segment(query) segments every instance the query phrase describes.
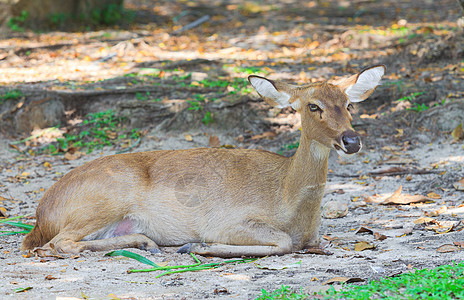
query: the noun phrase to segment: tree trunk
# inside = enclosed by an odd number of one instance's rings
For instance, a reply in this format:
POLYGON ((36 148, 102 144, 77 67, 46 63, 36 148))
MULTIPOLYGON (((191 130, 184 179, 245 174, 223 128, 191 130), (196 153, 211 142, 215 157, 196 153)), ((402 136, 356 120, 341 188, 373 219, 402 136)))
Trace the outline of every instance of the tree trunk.
POLYGON ((6 7, 7 9, 2 9, 3 19, 0 12, 0 22, 11 28, 11 19, 18 18, 14 21, 18 26, 36 29, 50 28, 57 27, 66 27, 70 23, 79 23, 92 25, 96 23, 102 23, 103 14, 109 9, 122 11, 123 0, 0 0, 0 8, 6 7), (21 20, 21 15, 28 15, 21 20), (5 11, 8 11, 5 18, 5 11))

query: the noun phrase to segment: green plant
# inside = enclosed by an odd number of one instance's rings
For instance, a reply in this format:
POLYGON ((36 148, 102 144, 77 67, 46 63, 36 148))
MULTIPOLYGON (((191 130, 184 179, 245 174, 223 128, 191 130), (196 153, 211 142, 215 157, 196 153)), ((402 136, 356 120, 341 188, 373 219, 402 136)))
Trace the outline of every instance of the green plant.
POLYGON ((25 224, 20 221, 16 222, 10 222, 17 219, 25 218, 23 217, 29 216, 27 215, 22 215, 24 216, 20 216, 12 217, 0 220, 0 224, 3 224, 24 229, 20 231, 2 230, 0 230, 0 236, 9 235, 22 234, 26 234, 30 232, 34 226, 33 225, 25 224))
POLYGON ((26 29, 23 27, 29 15, 29 14, 27 11, 23 10, 20 13, 20 15, 15 17, 12 17, 8 20, 7 25, 11 30, 19 32, 22 32, 26 29))
MULTIPOLYGON (((332 287, 327 291, 318 293, 317 299, 352 299, 356 300, 361 299, 436 299, 444 300, 453 299, 464 299, 464 261, 458 264, 454 263, 449 265, 445 265, 432 269, 415 270, 415 272, 405 273, 395 277, 390 277, 370 282, 361 286, 350 284, 343 285, 341 290, 337 291, 332 287)), ((264 291, 255 299, 311 299, 309 295, 294 292, 287 286, 283 286, 279 289, 271 292, 264 291)))
POLYGON ((145 94, 138 92, 136 94, 136 98, 139 100, 143 101, 148 100, 149 96, 150 96, 150 92, 147 91, 145 94))
POLYGON ((213 117, 210 111, 206 111, 206 112, 202 120, 202 122, 206 125, 207 125, 213 122, 213 117))
POLYGON ((362 286, 348 285, 343 286, 342 290, 336 291, 332 288, 324 293, 320 293, 327 299, 441 299, 445 300, 450 299, 464 299, 464 262, 457 264, 445 265, 432 269, 415 270, 415 272, 402 274, 399 276, 386 278, 376 281, 371 281, 367 284, 362 286))
POLYGON ((421 112, 429 109, 429 107, 424 103, 422 104, 416 103, 413 104, 416 105, 410 108, 408 108, 408 110, 412 110, 417 112, 421 112))
POLYGON ((407 101, 411 102, 411 101, 416 99, 419 96, 425 94, 425 92, 414 92, 407 96, 405 96, 397 100, 398 102, 407 101))
POLYGON ((6 91, 5 94, 1 95, 0 96, 0 104, 1 104, 5 101, 11 99, 16 100, 24 96, 22 92, 19 90, 9 90, 11 91, 6 91))
POLYGON ((250 66, 252 67, 235 67, 235 72, 240 73, 245 73, 250 75, 253 74, 260 74, 260 73, 265 75, 270 73, 258 67, 254 67, 250 66))
POLYGON ((161 271, 166 271, 154 277, 157 278, 166 275, 177 273, 187 272, 192 271, 200 271, 204 270, 217 268, 228 264, 232 264, 247 263, 257 260, 256 258, 237 259, 229 260, 224 261, 219 263, 214 263, 202 264, 200 260, 192 253, 190 253, 191 257, 195 260, 195 263, 190 265, 164 266, 160 266, 148 259, 138 254, 129 251, 123 250, 117 250, 105 254, 105 256, 122 256, 137 260, 142 263, 152 266, 152 268, 146 269, 137 269, 129 270, 128 273, 146 272, 161 271))
POLYGON ((95 149, 100 149, 106 146, 110 146, 128 141, 126 139, 140 141, 140 133, 136 128, 127 133, 123 133, 123 129, 119 126, 124 118, 116 117, 112 110, 111 110, 101 112, 88 114, 85 120, 81 123, 70 133, 65 133, 62 138, 57 138, 55 142, 50 144, 41 150, 54 155, 66 153, 72 149, 80 149, 84 150, 88 153, 90 153, 95 149))
POLYGON ((69 18, 69 15, 68 15, 64 13, 52 13, 54 14, 50 14, 48 18, 51 26, 57 28, 58 28, 62 27, 69 18))
POLYGON ((122 3, 110 3, 102 8, 94 9, 91 13, 90 19, 94 25, 114 25, 118 23, 122 20, 125 20, 129 22, 132 22, 134 18, 134 12, 124 9, 122 3))
POLYGON ((309 295, 305 294, 300 291, 299 293, 292 290, 290 287, 282 285, 280 289, 275 290, 271 292, 267 292, 266 290, 262 289, 262 294, 257 297, 256 300, 267 300, 280 299, 285 300, 310 299, 309 295))
POLYGON ((296 142, 288 144, 286 144, 282 147, 280 151, 278 151, 278 154, 282 155, 284 150, 285 151, 286 151, 298 148, 299 146, 299 141, 296 141, 296 142))

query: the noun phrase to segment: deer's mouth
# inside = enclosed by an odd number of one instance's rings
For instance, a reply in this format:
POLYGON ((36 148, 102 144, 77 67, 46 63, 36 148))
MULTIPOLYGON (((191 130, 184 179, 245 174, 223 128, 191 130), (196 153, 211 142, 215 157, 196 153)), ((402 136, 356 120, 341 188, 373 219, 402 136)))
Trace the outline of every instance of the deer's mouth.
POLYGON ((343 148, 339 145, 338 144, 334 144, 334 146, 335 150, 339 153, 350 154, 347 150, 343 148))

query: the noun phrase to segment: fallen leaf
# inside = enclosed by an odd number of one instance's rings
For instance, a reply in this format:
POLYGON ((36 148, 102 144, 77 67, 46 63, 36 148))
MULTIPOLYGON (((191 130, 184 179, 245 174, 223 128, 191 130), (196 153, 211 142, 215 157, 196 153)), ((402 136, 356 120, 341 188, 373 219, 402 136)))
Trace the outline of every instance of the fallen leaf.
POLYGON ((51 168, 52 167, 51 163, 47 162, 44 162, 43 166, 46 168, 51 168))
POLYGON ((185 136, 184 136, 186 141, 192 142, 193 141, 193 137, 189 134, 185 134, 185 136))
POLYGON ((459 141, 459 140, 464 138, 463 124, 461 122, 451 133, 452 138, 453 136, 453 142, 455 142, 459 141))
POLYGON ((44 278, 47 280, 53 280, 58 278, 51 276, 53 275, 48 275, 44 278))
POLYGON ((408 204, 421 202, 425 202, 434 201, 429 198, 425 196, 421 195, 417 195, 401 194, 402 190, 402 186, 400 186, 391 196, 387 198, 382 202, 380 204, 386 205, 393 204, 408 204))
POLYGON ((414 224, 420 224, 436 222, 433 218, 429 217, 421 217, 417 219, 414 222, 414 224))
POLYGON ((441 246, 437 249, 437 252, 442 253, 455 252, 463 250, 461 248, 454 245, 448 244, 446 244, 441 246))
POLYGON ((442 234, 447 233, 453 231, 460 231, 457 229, 461 226, 461 221, 443 221, 439 222, 436 222, 436 224, 427 226, 426 225, 425 229, 430 230, 432 230, 439 234, 442 234))
POLYGON ((454 183, 453 184, 454 188, 457 190, 464 191, 464 178, 463 178, 458 181, 454 183))
POLYGON ((374 232, 374 237, 375 239, 380 241, 383 240, 387 239, 387 236, 377 232, 374 232))
POLYGON ((428 197, 432 199, 441 199, 441 196, 433 192, 431 192, 427 194, 427 198, 428 197))
POLYGON ((365 227, 361 226, 356 232, 356 234, 363 233, 367 233, 365 232, 372 234, 374 233, 372 229, 365 227))
POLYGON ((75 153, 67 152, 65 153, 64 158, 67 160, 75 160, 81 157, 85 153, 78 151, 73 152, 75 153))
POLYGON ((460 242, 453 242, 454 245, 459 247, 464 248, 464 241, 460 242))
POLYGON ((0 217, 7 218, 9 216, 7 212, 7 209, 4 207, 0 207, 0 217))
POLYGON ((219 138, 215 135, 210 135, 209 138, 209 143, 210 147, 215 148, 220 147, 220 143, 219 138))
POLYGON ((264 138, 269 138, 271 139, 277 136, 278 135, 274 132, 272 131, 269 131, 265 132, 261 134, 255 135, 251 137, 251 140, 263 139, 264 138))
POLYGON ((355 251, 361 251, 371 249, 375 249, 375 245, 373 245, 367 242, 363 241, 359 242, 358 241, 355 245, 355 251))
POLYGON ((360 278, 356 278, 340 277, 334 277, 324 282, 323 285, 327 285, 327 284, 331 285, 335 283, 350 283, 359 282, 363 282, 364 280, 360 278))
POLYGON ((393 136, 398 138, 400 137, 403 137, 404 133, 404 130, 402 129, 396 129, 397 132, 398 133, 393 136))

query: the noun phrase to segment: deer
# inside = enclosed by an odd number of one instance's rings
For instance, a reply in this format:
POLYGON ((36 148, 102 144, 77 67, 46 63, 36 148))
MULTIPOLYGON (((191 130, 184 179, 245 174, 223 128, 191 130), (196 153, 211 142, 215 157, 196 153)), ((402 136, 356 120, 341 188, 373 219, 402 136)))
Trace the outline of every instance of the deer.
POLYGON ((365 100, 374 92, 386 70, 385 66, 378 65, 366 69, 337 83, 319 82, 302 85, 295 85, 254 75, 248 77, 249 82, 265 102, 276 108, 291 107, 301 115, 301 138, 296 152, 291 158, 260 149, 237 149, 203 148, 180 150, 162 150, 104 156, 73 169, 46 191, 37 208, 35 227, 24 238, 21 249, 39 251, 53 255, 58 253, 77 254, 85 250, 102 251, 126 248, 138 248, 154 253, 161 253, 160 247, 179 247, 177 252, 220 257, 258 257, 286 254, 318 246, 321 220, 321 204, 327 179, 329 153, 332 148, 342 155, 360 152, 362 145, 360 137, 351 127, 353 104, 365 100))

